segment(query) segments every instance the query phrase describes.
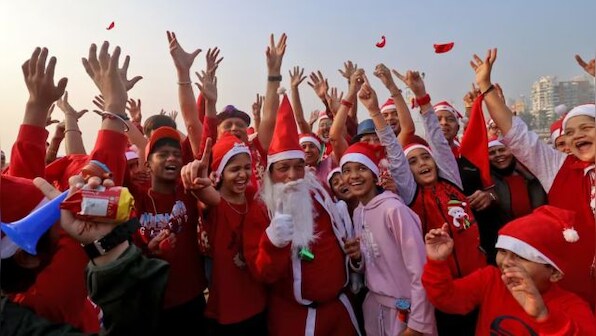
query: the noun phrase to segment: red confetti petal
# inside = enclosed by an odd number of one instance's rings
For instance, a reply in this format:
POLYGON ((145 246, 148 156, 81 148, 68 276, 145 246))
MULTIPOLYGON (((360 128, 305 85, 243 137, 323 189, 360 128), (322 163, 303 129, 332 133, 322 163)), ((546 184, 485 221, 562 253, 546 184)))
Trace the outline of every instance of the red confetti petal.
POLYGON ((382 36, 381 37, 381 41, 380 41, 376 43, 376 47, 381 48, 383 48, 384 47, 386 43, 386 39, 384 35, 382 36))
POLYGON ((111 30, 113 27, 114 29, 115 23, 113 20, 108 27, 107 26, 106 30, 111 30))
POLYGON ((449 51, 453 48, 454 44, 454 42, 449 42, 451 43, 439 44, 434 44, 435 53, 445 53, 449 51))

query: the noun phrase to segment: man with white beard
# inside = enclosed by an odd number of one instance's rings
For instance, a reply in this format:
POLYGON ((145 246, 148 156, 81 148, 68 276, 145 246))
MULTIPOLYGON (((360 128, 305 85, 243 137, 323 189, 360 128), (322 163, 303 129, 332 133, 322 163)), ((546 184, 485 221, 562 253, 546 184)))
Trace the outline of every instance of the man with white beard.
POLYGON ((268 152, 268 167, 263 179, 263 186, 257 201, 252 203, 243 225, 244 253, 250 272, 259 280, 269 285, 268 326, 270 335, 305 335, 346 336, 358 334, 356 319, 349 301, 344 293, 348 279, 347 258, 342 248, 342 241, 352 229, 347 212, 338 210, 329 195, 317 180, 314 174, 305 170, 304 154, 298 140, 298 134, 292 110, 285 94, 277 115, 273 140, 268 152))

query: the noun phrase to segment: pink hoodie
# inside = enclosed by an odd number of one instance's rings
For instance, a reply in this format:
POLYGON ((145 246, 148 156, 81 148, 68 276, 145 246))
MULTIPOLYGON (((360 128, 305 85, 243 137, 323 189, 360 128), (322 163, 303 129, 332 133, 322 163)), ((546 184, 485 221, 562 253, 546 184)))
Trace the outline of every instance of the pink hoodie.
POLYGON ((381 305, 394 309, 397 298, 406 298, 411 300, 411 312, 409 316, 408 327, 425 334, 436 334, 434 314, 434 308, 429 302, 421 282, 421 277, 426 259, 425 248, 419 217, 392 192, 386 191, 373 198, 367 205, 360 204, 355 210, 353 216, 354 228, 361 241, 361 247, 366 283, 370 292, 381 305))

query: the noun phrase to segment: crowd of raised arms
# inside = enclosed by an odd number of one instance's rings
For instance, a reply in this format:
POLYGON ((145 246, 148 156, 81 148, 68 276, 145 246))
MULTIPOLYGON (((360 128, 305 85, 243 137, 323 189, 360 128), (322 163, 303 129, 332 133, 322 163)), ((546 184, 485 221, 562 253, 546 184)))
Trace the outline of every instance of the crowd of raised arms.
MULTIPOLYGON (((99 91, 93 100, 102 119, 93 150, 86 151, 78 121, 87 111, 70 106, 66 79, 54 74, 57 61, 46 48, 37 48, 21 67, 29 96, 8 165, 3 152, 0 186, 1 272, 0 335, 263 335, 282 336, 418 335, 596 335, 596 168, 595 102, 560 108, 560 117, 551 127, 551 141, 544 141, 507 107, 501 87, 490 80, 498 49, 470 57, 472 90, 464 96, 465 113, 427 91, 419 71, 392 70, 385 63, 366 70, 347 60, 340 72, 346 80, 343 87, 331 88, 321 70, 306 74, 302 67, 282 68, 288 37, 271 35, 265 55, 267 73, 262 75, 266 94, 257 96, 249 115, 241 107, 218 101, 217 68, 226 65, 218 47, 208 49, 203 71, 190 75, 201 51, 184 48, 174 32, 166 34, 176 75, 181 124, 176 123, 178 112, 141 116, 141 100, 131 95, 141 76, 128 76, 130 57, 108 43, 90 46, 82 65, 99 91), (300 96, 314 93, 320 100, 320 110, 306 118, 300 96), (411 113, 419 113, 425 131, 416 130, 411 113), (53 120, 54 105, 63 112, 64 121, 53 120), (375 75, 385 86, 373 88, 368 79, 375 75), (358 121, 358 105, 365 107, 367 119, 358 121), (55 131, 49 141, 47 127, 56 122, 55 131), (414 98, 407 102, 401 92, 408 89, 414 98), (484 123, 483 106, 492 118, 484 123), (287 93, 281 88, 282 78, 289 84, 287 93), (56 156, 63 142, 66 156, 56 156)), ((576 62, 594 78, 595 60, 587 62, 577 55, 576 62)))

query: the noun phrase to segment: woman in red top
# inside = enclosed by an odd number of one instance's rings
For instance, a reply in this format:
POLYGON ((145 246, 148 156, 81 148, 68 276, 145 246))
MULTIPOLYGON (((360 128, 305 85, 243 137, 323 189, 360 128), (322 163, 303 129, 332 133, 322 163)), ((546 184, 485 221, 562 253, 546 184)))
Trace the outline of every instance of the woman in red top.
POLYGON ((206 316, 212 320, 213 335, 238 335, 242 334, 259 335, 267 335, 265 314, 266 298, 264 287, 253 278, 246 265, 242 250, 242 225, 256 191, 251 187, 250 178, 252 171, 250 149, 246 144, 230 133, 224 133, 212 148, 213 154, 211 168, 216 176, 216 187, 220 195, 220 202, 215 206, 208 208, 206 216, 206 227, 212 255, 212 271, 206 311, 206 316))

